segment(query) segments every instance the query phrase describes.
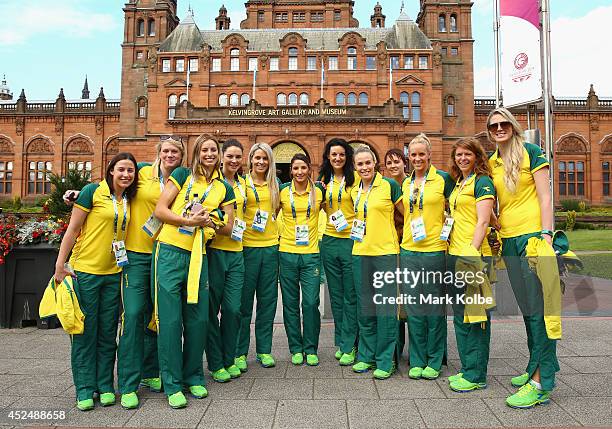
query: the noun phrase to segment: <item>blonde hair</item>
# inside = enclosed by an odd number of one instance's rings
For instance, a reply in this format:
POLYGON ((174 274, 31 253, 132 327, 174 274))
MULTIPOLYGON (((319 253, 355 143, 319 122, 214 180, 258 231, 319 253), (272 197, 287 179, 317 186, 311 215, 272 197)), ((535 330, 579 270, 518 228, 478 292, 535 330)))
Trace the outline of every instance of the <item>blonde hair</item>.
POLYGON ((371 155, 375 165, 376 163, 377 165, 378 161, 376 155, 368 145, 364 144, 355 149, 353 156, 353 160, 355 160, 356 156, 361 153, 367 153, 371 155))
POLYGON ((500 115, 512 125, 512 136, 509 143, 503 146, 503 151, 498 144, 499 154, 503 161, 505 170, 504 183, 507 189, 512 193, 517 192, 524 152, 523 150, 525 141, 523 135, 523 129, 516 119, 509 110, 503 107, 499 107, 490 112, 487 119, 487 134, 489 141, 495 144, 488 129, 492 117, 497 114, 500 115))
POLYGON ((204 134, 198 137, 195 143, 192 153, 192 160, 191 169, 193 177, 197 179, 203 175, 208 181, 213 176, 215 172, 219 173, 219 168, 221 160, 221 149, 220 144, 214 137, 204 134), (202 146, 206 141, 211 141, 215 143, 218 151, 217 159, 216 163, 209 176, 200 161, 200 154, 202 146))
POLYGON ((272 148, 266 143, 256 143, 250 149, 248 158, 247 167, 250 174, 252 170, 252 159, 256 150, 262 150, 268 158, 269 165, 268 166, 268 170, 266 174, 266 181, 270 192, 271 206, 275 212, 278 208, 280 203, 279 196, 279 188, 276 173, 276 166, 273 155, 272 148))
POLYGON ((163 145, 167 143, 173 146, 178 149, 181 155, 181 161, 179 165, 180 166, 184 165, 185 159, 185 148, 182 142, 182 140, 178 140, 172 137, 159 141, 156 145, 156 159, 152 165, 153 177, 157 178, 158 176, 159 167, 161 162, 160 155, 163 145))
POLYGON ((411 140, 408 146, 410 148, 412 145, 417 144, 424 144, 426 147, 429 154, 431 154, 432 150, 432 146, 430 141, 428 137, 424 133, 420 133, 415 137, 411 140))

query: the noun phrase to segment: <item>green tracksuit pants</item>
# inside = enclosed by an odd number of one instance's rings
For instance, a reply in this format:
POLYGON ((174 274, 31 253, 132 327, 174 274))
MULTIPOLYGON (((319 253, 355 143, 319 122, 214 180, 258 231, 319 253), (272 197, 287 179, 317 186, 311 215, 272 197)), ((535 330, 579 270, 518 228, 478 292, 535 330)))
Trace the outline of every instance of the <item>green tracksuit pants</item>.
POLYGON ((353 275, 357 297, 359 337, 357 361, 369 363, 375 363, 377 368, 389 372, 393 369, 394 355, 397 343, 398 328, 397 305, 375 303, 376 295, 384 297, 396 296, 396 284, 387 285, 379 289, 373 286, 373 277, 375 272, 388 271, 395 271, 397 255, 367 256, 353 255, 352 261, 353 275))
POLYGON ((244 265, 242 252, 236 252, 207 248, 210 302, 209 315, 208 338, 206 346, 206 352, 209 371, 215 371, 233 365, 236 354, 236 349, 240 324, 240 317, 241 295, 244 282, 244 265))
POLYGON ((446 269, 446 256, 444 252, 417 252, 401 249, 400 258, 401 268, 411 272, 429 274, 430 278, 426 279, 421 278, 416 285, 410 285, 404 284, 404 293, 415 297, 415 303, 406 306, 409 340, 409 361, 410 367, 419 367, 423 368, 428 366, 439 372, 445 360, 447 345, 447 330, 445 305, 434 305, 421 302, 421 298, 426 296, 443 297, 445 293, 445 289, 439 278, 435 280, 432 274, 436 272, 444 273, 446 269))
POLYGON ((284 252, 279 252, 280 272, 279 271, 283 308, 283 318, 290 354, 300 353, 317 354, 321 322, 319 309, 320 297, 320 259, 319 254, 299 254, 284 252), (301 292, 301 311, 303 319, 303 330, 300 315, 300 290, 301 292))
POLYGON ((529 267, 526 255, 526 250, 528 239, 533 236, 539 236, 539 232, 511 238, 502 238, 502 256, 506 265, 512 289, 522 314, 526 328, 528 347, 530 355, 526 371, 531 377, 538 367, 540 371, 541 383, 543 390, 550 391, 555 388, 555 373, 560 370, 556 352, 557 341, 548 338, 544 320, 544 307, 542 287, 539 278, 529 267))
POLYGON ((273 327, 278 297, 278 245, 264 247, 243 247, 243 253, 245 270, 244 285, 241 300, 241 322, 236 356, 248 355, 250 339, 250 326, 252 317, 254 297, 257 296, 255 323, 256 353, 261 354, 271 354, 272 345, 273 327))
POLYGON ((203 355, 207 337, 209 294, 207 258, 203 256, 198 295, 198 302, 194 304, 187 304, 187 282, 191 252, 161 242, 156 253, 154 264, 159 323, 158 342, 159 363, 162 381, 166 395, 171 395, 182 390, 183 386, 205 385, 203 366, 203 355))
POLYGON ((352 254, 353 241, 349 238, 340 238, 324 235, 320 247, 320 253, 325 272, 334 322, 334 339, 336 347, 343 353, 350 353, 357 344, 358 327, 357 316, 357 298, 353 279, 352 264, 352 254))
POLYGON ((156 333, 146 329, 151 319, 153 308, 151 293, 151 254, 141 253, 128 251, 129 265, 124 267, 121 295, 123 305, 122 322, 117 355, 117 364, 118 386, 121 394, 137 392, 141 379, 159 377, 159 368, 157 354, 157 337, 156 333))
POLYGON ((81 309, 85 317, 83 334, 71 335, 71 364, 77 400, 92 399, 94 392, 104 393, 115 392, 114 383, 114 371, 116 347, 116 337, 119 313, 121 274, 98 275, 81 272, 76 272, 77 278, 74 282, 74 286, 81 309))

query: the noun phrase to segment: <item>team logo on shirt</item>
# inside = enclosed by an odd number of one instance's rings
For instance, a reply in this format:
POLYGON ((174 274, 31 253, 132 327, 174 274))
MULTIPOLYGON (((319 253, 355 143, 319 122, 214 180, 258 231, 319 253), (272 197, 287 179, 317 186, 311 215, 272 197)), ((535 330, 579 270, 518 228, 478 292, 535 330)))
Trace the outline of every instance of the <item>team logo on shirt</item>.
POLYGON ((488 192, 491 192, 490 187, 486 186, 484 186, 483 189, 488 192))

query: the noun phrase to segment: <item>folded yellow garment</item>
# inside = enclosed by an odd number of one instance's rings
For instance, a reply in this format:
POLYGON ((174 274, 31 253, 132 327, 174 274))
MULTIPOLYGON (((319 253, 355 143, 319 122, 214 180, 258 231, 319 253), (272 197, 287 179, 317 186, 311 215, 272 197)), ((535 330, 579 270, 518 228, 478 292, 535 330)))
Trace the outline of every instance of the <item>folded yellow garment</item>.
POLYGON ((187 289, 187 304, 197 304, 198 302, 199 286, 203 256, 204 242, 205 244, 204 235, 204 229, 197 226, 194 232, 194 237, 191 254, 188 274, 187 289))
POLYGON ((85 317, 81 310, 77 296, 74 290, 74 282, 72 276, 68 276, 58 285, 54 278, 51 278, 44 293, 43 297, 39 306, 39 317, 44 318, 56 315, 60 321, 65 332, 72 335, 82 334, 84 330, 84 323, 85 317))
POLYGON ((495 303, 488 276, 484 275, 484 263, 481 258, 480 252, 469 243, 462 248, 461 255, 457 260, 455 272, 464 272, 465 290, 465 294, 466 298, 471 297, 470 303, 466 303, 464 310, 464 323, 482 323, 487 321, 487 311, 495 307, 495 303), (478 297, 484 298, 484 302, 479 302, 478 297), (473 273, 469 276, 465 273, 473 273))

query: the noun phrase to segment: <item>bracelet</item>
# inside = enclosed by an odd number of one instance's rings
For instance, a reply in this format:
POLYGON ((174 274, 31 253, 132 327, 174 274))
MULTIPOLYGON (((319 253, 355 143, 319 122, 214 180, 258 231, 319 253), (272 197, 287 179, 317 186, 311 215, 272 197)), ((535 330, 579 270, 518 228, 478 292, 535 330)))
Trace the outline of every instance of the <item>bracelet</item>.
POLYGON ((541 231, 541 234, 544 235, 548 235, 552 238, 554 234, 554 232, 550 230, 545 230, 545 229, 541 231))

